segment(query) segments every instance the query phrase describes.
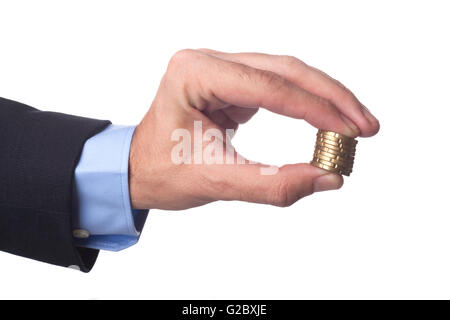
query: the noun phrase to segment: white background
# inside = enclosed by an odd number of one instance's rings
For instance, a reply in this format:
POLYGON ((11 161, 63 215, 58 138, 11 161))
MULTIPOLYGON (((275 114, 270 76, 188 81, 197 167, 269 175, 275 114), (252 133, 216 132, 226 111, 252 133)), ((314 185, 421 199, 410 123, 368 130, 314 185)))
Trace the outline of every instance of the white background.
MULTIPOLYGON (((344 298, 450 298, 450 239, 448 119, 449 115, 450 30, 449 7, 447 1, 230 1, 14 1, 0 1, 0 96, 29 104, 42 109, 112 120, 115 124, 136 124, 149 107, 171 55, 179 49, 206 47, 230 52, 249 51, 294 55, 334 76, 351 89, 381 121, 381 132, 374 138, 360 139, 354 171, 341 190, 313 195, 288 208, 283 208, 235 202, 221 202, 181 212, 152 211, 139 244, 119 253, 102 252, 92 273, 86 274, 0 253, 0 298, 208 298, 344 298)), ((237 133, 235 143, 239 151, 252 159, 274 164, 310 161, 316 130, 301 121, 289 119, 262 111, 237 133)))

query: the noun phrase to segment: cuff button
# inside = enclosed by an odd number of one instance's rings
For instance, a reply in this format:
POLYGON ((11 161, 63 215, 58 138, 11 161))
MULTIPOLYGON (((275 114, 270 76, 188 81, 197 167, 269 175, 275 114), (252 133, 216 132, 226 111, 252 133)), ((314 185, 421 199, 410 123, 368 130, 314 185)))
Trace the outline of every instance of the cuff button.
POLYGON ((90 234, 87 230, 80 229, 76 229, 74 230, 73 231, 73 237, 81 239, 84 239, 89 238, 90 234))

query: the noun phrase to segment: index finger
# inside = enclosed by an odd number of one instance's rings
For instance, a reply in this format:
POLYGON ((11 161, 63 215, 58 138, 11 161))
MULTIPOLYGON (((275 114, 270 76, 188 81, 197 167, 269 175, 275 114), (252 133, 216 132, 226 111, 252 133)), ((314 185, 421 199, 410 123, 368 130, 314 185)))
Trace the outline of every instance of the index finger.
POLYGON ((259 69, 272 71, 276 73, 300 87, 314 94, 325 98, 333 103, 337 109, 359 127, 362 136, 371 136, 377 133, 379 129, 379 122, 360 102, 352 92, 339 82, 320 70, 306 64, 295 57, 289 56, 270 55, 261 53, 228 53, 216 51, 208 49, 200 49, 200 51, 231 61, 245 64, 259 69))
POLYGON ((329 100, 313 94, 301 88, 290 81, 273 72, 255 68, 239 63, 225 60, 194 50, 187 50, 180 53, 179 61, 186 69, 188 77, 195 76, 197 90, 200 90, 204 99, 209 100, 218 99, 223 102, 243 107, 262 107, 273 112, 294 118, 303 119, 317 128, 325 128, 351 136, 357 136, 360 130, 354 124, 345 122, 336 108, 329 100))

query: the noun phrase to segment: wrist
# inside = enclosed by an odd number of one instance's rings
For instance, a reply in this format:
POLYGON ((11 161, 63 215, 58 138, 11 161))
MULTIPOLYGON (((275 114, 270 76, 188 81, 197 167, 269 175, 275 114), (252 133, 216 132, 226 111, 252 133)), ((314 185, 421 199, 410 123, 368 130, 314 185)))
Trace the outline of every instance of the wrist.
POLYGON ((129 187, 130 199, 131 205, 133 209, 150 209, 148 205, 145 200, 145 197, 142 191, 145 190, 144 179, 143 178, 144 174, 142 171, 142 147, 140 141, 140 124, 136 129, 132 140, 130 148, 129 161, 129 187))

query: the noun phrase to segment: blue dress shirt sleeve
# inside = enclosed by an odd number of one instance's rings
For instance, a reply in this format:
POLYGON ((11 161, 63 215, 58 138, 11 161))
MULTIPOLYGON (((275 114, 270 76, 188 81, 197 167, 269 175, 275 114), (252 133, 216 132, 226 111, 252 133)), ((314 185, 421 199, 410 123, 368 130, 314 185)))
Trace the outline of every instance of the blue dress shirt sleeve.
POLYGON ((129 155, 131 143, 135 127, 111 125, 103 131, 92 137, 85 143, 80 160, 75 171, 74 200, 74 235, 76 245, 90 248, 113 251, 119 251, 137 243, 149 212, 145 210, 132 210, 130 200, 128 178, 129 155))

